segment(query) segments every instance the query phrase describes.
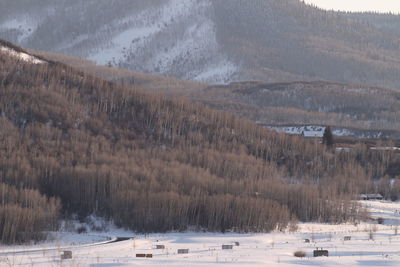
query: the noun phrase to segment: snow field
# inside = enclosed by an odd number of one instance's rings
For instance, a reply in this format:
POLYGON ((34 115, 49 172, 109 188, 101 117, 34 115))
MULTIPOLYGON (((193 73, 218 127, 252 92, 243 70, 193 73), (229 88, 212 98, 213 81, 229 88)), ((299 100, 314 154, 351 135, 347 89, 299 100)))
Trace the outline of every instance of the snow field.
MULTIPOLYGON (((400 266, 400 231, 396 236, 396 226, 400 221, 400 203, 372 201, 362 201, 361 203, 369 207, 373 218, 382 217, 385 223, 379 224, 374 220, 357 224, 344 224, 336 225, 313 223, 301 223, 296 233, 275 232, 267 234, 205 233, 176 233, 140 235, 116 229, 110 229, 107 233, 96 234, 106 236, 129 236, 134 238, 120 242, 87 246, 78 246, 70 249, 73 253, 73 259, 61 261, 60 254, 65 249, 61 246, 50 251, 39 251, 18 253, 18 248, 14 248, 13 253, 4 254, 4 246, 0 252, 0 266, 95 266, 99 267, 120 266, 275 266, 400 266), (312 257, 313 250, 317 248, 329 249, 329 257, 312 257), (306 258, 297 258, 292 255, 296 251, 306 251, 306 258), (136 253, 153 254, 153 258, 136 258, 136 253), (177 249, 189 249, 189 254, 177 254, 177 249), (222 250, 221 245, 234 245, 232 250, 222 250), (156 244, 165 245, 165 249, 156 250, 156 244), (344 236, 350 236, 352 240, 344 241, 344 236), (309 239, 311 243, 306 243, 304 239, 309 239), (239 242, 239 246, 235 246, 235 242, 239 242)), ((78 236, 72 236, 69 241, 64 242, 66 237, 61 237, 65 244, 74 240, 78 236)))

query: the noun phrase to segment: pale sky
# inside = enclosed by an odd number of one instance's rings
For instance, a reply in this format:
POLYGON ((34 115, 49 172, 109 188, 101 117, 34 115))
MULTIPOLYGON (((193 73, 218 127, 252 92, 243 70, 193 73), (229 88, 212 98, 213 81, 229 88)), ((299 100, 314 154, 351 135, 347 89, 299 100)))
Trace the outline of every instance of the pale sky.
POLYGON ((335 10, 348 11, 372 11, 385 12, 400 13, 400 0, 305 0, 306 3, 313 4, 321 8, 331 10, 331 9, 335 10))

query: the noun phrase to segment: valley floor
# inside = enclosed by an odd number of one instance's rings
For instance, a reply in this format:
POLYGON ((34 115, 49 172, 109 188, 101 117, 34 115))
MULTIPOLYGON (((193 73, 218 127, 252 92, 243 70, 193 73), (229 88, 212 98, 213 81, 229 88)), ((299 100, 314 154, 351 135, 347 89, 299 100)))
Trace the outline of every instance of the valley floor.
POLYGON ((111 230, 106 233, 93 233, 81 235, 67 234, 57 234, 58 239, 44 244, 28 246, 0 247, 0 266, 90 266, 95 267, 124 266, 211 266, 215 265, 232 266, 368 266, 400 266, 400 231, 396 236, 396 225, 400 224, 400 203, 373 201, 363 201, 362 203, 368 206, 373 217, 380 217, 384 219, 384 224, 370 223, 333 225, 308 223, 299 225, 299 230, 295 233, 244 234, 182 233, 154 234, 145 236, 119 230, 111 230), (315 248, 321 248, 329 250, 329 257, 311 257, 315 248), (60 256, 63 250, 71 250, 74 257, 70 260, 60 260, 60 256), (133 238, 121 242, 105 243, 113 236, 133 238), (306 251, 306 258, 297 258, 293 256, 294 251, 306 251), (153 254, 153 258, 135 258, 138 253, 153 254), (177 249, 189 249, 189 254, 177 255, 177 249), (221 245, 234 245, 232 250, 222 250, 221 245), (165 245, 165 249, 155 249, 157 245, 165 245), (351 241, 344 241, 344 236, 351 236, 351 241), (311 243, 305 243, 305 239, 309 239, 311 243), (235 242, 239 242, 239 246, 235 246, 235 242))

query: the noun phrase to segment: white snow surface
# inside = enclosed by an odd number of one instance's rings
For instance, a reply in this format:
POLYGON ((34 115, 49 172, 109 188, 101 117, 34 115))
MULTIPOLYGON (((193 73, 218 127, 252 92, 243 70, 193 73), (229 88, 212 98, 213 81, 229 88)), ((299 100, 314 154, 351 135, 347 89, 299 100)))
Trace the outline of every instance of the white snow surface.
MULTIPOLYGON (((318 125, 303 125, 305 126, 297 125, 288 125, 286 126, 265 126, 266 128, 271 129, 275 131, 280 133, 284 133, 294 135, 302 135, 306 137, 323 137, 324 132, 326 127, 318 125)), ((360 130, 338 127, 332 128, 332 134, 335 136, 344 137, 371 138, 379 138, 383 136, 383 132, 376 130, 360 130)))
POLYGON ((26 53, 20 52, 17 51, 11 48, 3 46, 0 45, 0 53, 5 53, 11 56, 19 59, 26 62, 34 64, 42 64, 46 62, 33 56, 26 53))
POLYGON ((267 128, 275 130, 275 131, 289 134, 299 135, 303 135, 307 137, 322 137, 325 130, 324 126, 311 125, 309 126, 273 126, 267 127, 267 128))
MULTIPOLYGON (((207 14, 211 4, 209 1, 184 0, 170 0, 165 2, 161 9, 152 9, 144 10, 140 14, 114 21, 111 27, 121 30, 105 42, 98 45, 84 56, 100 64, 110 64, 126 67, 130 67, 140 71, 169 75, 178 75, 184 79, 192 79, 197 81, 217 83, 226 83, 238 70, 238 66, 225 57, 220 48, 216 39, 216 34, 214 24, 207 14)), ((108 31, 109 25, 96 34, 100 36, 108 31)), ((80 42, 70 44, 71 48, 80 42)), ((78 39, 84 41, 85 37, 78 39)))
MULTIPOLYGON (((177 233, 142 235, 138 235, 132 232, 110 228, 106 233, 90 233, 80 236, 69 234, 69 241, 66 235, 59 235, 63 245, 78 240, 82 240, 97 242, 106 236, 129 236, 133 239, 115 243, 79 246, 68 248, 73 254, 73 259, 61 261, 59 256, 66 248, 54 245, 54 241, 41 245, 47 247, 55 246, 55 250, 47 251, 35 251, 20 253, 21 247, 0 247, 0 266, 85 266, 100 267, 123 266, 258 266, 281 266, 285 267, 304 266, 324 266, 328 267, 345 266, 400 266, 400 235, 395 234, 395 226, 400 224, 400 203, 380 201, 360 201, 368 207, 373 218, 384 218, 384 224, 377 224, 375 220, 358 224, 343 224, 337 225, 314 223, 301 223, 296 233, 275 232, 267 234, 205 233, 177 233), (317 247, 329 250, 329 257, 321 257, 313 258, 312 253, 317 247), (306 252, 306 258, 295 258, 292 253, 299 250, 306 252), (135 258, 137 253, 153 254, 153 258, 135 258), (189 254, 177 255, 177 249, 189 249, 189 254), (221 250, 223 244, 234 245, 232 250, 221 250), (156 245, 165 245, 165 249, 156 250, 156 245), (344 241, 344 236, 351 236, 351 241, 344 241), (309 239, 311 243, 305 243, 304 239, 309 239), (235 242, 239 242, 239 246, 235 246, 235 242), (370 240, 370 230, 373 234, 370 240)), ((35 248, 35 246, 27 246, 24 250, 35 248)))

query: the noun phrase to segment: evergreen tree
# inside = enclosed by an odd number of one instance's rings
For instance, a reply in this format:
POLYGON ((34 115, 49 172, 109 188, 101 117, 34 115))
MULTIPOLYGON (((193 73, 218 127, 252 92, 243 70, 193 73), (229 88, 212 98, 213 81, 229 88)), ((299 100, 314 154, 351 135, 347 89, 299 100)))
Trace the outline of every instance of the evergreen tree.
POLYGON ((327 128, 326 126, 323 136, 323 144, 324 144, 329 147, 332 147, 333 143, 334 143, 333 136, 330 126, 328 126, 327 128))

